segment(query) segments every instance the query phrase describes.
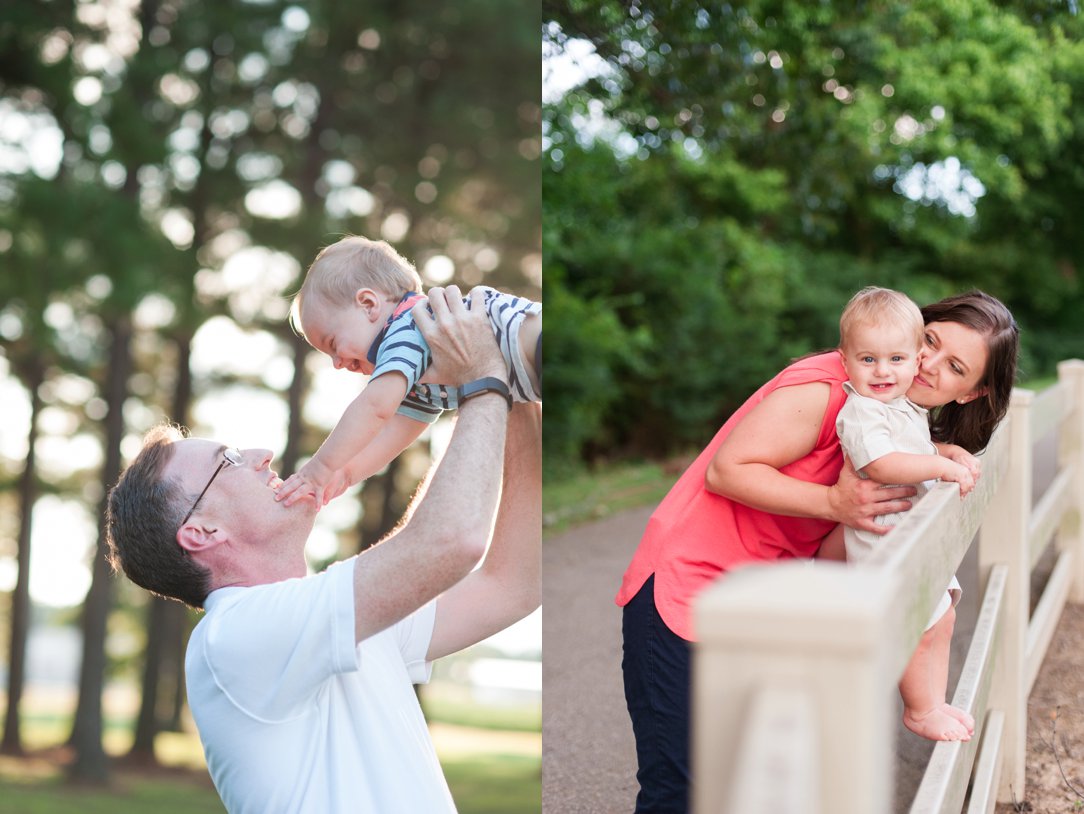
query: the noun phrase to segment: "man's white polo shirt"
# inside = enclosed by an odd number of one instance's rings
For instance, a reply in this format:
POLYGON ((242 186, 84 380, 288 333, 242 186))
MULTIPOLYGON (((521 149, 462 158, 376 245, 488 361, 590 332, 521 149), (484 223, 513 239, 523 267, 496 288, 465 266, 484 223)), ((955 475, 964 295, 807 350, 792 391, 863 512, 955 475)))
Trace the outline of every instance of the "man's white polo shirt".
POLYGON ((225 588, 212 592, 206 603, 206 614, 192 633, 186 656, 188 695, 213 781, 230 814, 336 814, 455 813, 455 809, 412 685, 427 682, 430 670, 425 660, 435 620, 435 602, 395 625, 355 645, 353 560, 346 560, 315 576, 248 588, 225 588))

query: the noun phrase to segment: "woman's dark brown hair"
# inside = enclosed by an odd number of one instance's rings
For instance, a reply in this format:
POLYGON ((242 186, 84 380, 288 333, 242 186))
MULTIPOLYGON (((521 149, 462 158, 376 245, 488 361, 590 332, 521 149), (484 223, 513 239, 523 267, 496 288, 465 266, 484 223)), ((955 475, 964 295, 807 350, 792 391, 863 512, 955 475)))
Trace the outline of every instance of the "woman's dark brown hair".
POLYGON ((178 600, 194 608, 202 608, 210 589, 210 572, 195 563, 177 541, 176 536, 192 496, 187 495, 178 483, 163 476, 163 472, 173 453, 173 442, 185 437, 180 429, 169 424, 153 428, 145 438, 143 448, 110 492, 107 517, 109 560, 115 570, 121 570, 136 584, 155 594, 178 600))
POLYGON ((986 389, 984 394, 966 404, 951 402, 931 411, 931 436, 937 441, 956 444, 975 454, 986 447, 996 426, 1007 411, 1016 374, 1019 349, 1019 330, 1008 308, 997 299, 976 289, 966 293, 944 299, 920 309, 925 322, 952 322, 971 328, 983 336, 988 354, 987 364, 978 386, 986 389))

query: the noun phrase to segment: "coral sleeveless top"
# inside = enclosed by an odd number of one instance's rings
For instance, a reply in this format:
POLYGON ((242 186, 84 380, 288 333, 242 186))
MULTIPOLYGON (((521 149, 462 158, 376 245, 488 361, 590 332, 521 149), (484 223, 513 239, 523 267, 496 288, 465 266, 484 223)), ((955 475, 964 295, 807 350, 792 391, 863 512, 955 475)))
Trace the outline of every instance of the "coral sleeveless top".
POLYGON ((705 484, 706 471, 715 453, 735 425, 769 394, 779 388, 817 382, 829 383, 831 392, 814 450, 780 470, 784 474, 806 481, 830 486, 836 482, 844 460, 835 427, 836 418, 847 397, 841 386, 847 378, 838 353, 834 351, 796 361, 757 391, 729 419, 665 497, 650 518, 615 600, 624 607, 654 573, 654 600, 662 619, 676 635, 693 642, 691 607, 693 599, 723 573, 743 564, 813 556, 823 538, 837 525, 833 521, 768 514, 707 491, 705 484))

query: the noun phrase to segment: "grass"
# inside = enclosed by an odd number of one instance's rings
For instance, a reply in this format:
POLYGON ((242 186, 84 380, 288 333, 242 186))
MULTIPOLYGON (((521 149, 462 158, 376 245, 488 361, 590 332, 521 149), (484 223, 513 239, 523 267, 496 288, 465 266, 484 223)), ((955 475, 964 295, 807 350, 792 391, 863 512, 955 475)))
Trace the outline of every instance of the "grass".
MULTIPOLYGON (((66 738, 70 725, 70 711, 55 707, 51 710, 34 705, 23 718, 23 738, 30 755, 20 758, 0 756, 0 814, 153 814, 223 814, 224 810, 207 774, 198 737, 194 732, 159 734, 155 751, 165 767, 143 769, 116 760, 108 789, 74 785, 66 781, 63 770, 69 756, 56 745, 66 738)), ((541 731, 537 709, 501 708, 472 711, 458 707, 453 698, 441 698, 426 712, 431 720, 441 717, 463 722, 490 722, 494 729, 435 720, 430 726, 433 739, 460 814, 538 814, 541 809, 541 731)), ((119 715, 107 719, 104 742, 109 755, 123 755, 131 744, 131 720, 119 715)))
POLYGON ((469 689, 459 684, 435 680, 423 688, 421 702, 427 720, 436 722, 492 731, 541 732, 541 708, 540 704, 513 706, 491 706, 471 702, 469 689))
POLYGON ((502 732, 435 723, 431 729, 443 770, 460 814, 538 814, 541 810, 541 732, 502 732))
POLYGON ((460 814, 538 814, 541 810, 541 761, 517 755, 495 755, 486 759, 465 761, 442 759, 442 765, 460 814))
POLYGON ((205 771, 137 770, 117 767, 109 788, 90 787, 66 783, 60 758, 56 752, 40 752, 26 758, 0 757, 0 814, 54 814, 77 811, 81 814, 135 814, 145 812, 160 814, 222 814, 224 809, 205 771))
POLYGON ((546 479, 543 491, 543 526, 546 536, 560 533, 580 524, 600 519, 623 510, 656 503, 667 493, 691 459, 661 464, 657 462, 616 464, 564 476, 554 476, 546 479))

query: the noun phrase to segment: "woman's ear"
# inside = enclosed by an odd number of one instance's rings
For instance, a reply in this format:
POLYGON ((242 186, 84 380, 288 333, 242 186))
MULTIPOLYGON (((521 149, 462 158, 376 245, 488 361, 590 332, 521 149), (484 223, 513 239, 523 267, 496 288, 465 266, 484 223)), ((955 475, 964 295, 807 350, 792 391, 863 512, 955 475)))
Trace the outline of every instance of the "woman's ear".
POLYGON ((980 397, 987 395, 989 389, 985 387, 979 387, 957 400, 957 404, 964 405, 980 397))
POLYGON ((355 298, 355 305, 363 310, 370 321, 374 321, 380 317, 381 296, 371 288, 360 288, 356 291, 355 298))

